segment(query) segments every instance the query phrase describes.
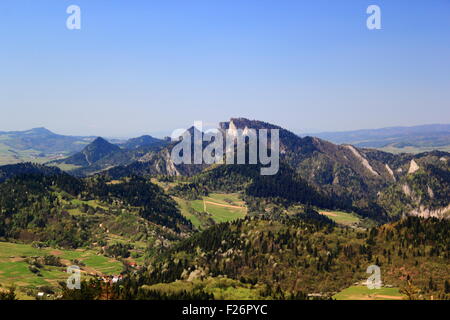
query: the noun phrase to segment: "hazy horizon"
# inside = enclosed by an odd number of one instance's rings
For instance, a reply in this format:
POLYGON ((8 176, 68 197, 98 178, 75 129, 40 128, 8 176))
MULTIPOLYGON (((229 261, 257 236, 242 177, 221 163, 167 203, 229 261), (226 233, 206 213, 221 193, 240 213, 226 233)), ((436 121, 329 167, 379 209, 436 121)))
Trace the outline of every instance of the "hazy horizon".
POLYGON ((274 123, 299 134, 443 123, 450 123, 450 1, 436 0, 431 7, 427 1, 327 1, 321 0, 312 2, 256 0, 241 2, 193 0, 156 2, 128 1, 109 2, 104 0, 36 1, 17 0, 0 3, 0 38, 3 49, 0 53, 2 76, 0 80, 0 107, 4 115, 0 120, 0 131, 15 131, 43 127, 60 134, 113 137, 135 137, 143 134, 170 133, 173 129, 190 127, 196 119, 210 124, 225 121, 232 117, 242 117, 274 123), (366 9, 371 3, 381 7, 382 30, 368 30, 366 26, 366 9), (66 29, 67 7, 73 3, 81 7, 81 30, 66 29))
MULTIPOLYGON (((74 134, 66 134, 56 131, 44 126, 36 127, 21 130, 8 130, 8 131, 0 129, 0 133, 17 132, 22 132, 31 130, 36 129, 43 128, 52 132, 56 134, 69 136, 88 137, 101 137, 111 139, 127 139, 134 138, 145 135, 149 135, 158 138, 163 138, 169 136, 173 130, 180 128, 174 128, 171 132, 171 130, 142 132, 135 135, 129 136, 116 136, 114 135, 110 136, 91 134, 87 135, 82 133, 74 134)), ((296 131, 289 128, 283 127, 285 129, 302 136, 306 134, 320 134, 335 133, 371 130, 378 130, 398 128, 409 128, 413 127, 434 126, 450 126, 450 123, 432 123, 428 124, 424 124, 413 126, 395 126, 376 128, 363 128, 351 130, 329 131, 296 131)), ((216 127, 211 124, 207 125, 204 129, 216 127)), ((259 119, 248 119, 251 120, 255 120, 259 121, 270 122, 259 119)), ((277 123, 273 123, 271 124, 278 125, 277 123)), ((187 129, 188 125, 183 128, 187 129)), ((231 119, 227 119, 223 121, 227 121, 231 119)), ((232 118, 238 118, 237 116, 232 118)))

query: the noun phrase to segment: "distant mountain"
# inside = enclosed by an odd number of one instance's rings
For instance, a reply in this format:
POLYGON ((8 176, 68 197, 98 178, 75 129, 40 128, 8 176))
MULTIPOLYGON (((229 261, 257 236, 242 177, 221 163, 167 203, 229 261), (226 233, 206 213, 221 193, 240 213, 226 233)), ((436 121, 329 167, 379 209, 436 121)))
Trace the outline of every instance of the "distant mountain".
MULTIPOLYGON (((119 178, 132 175, 143 176, 159 175, 180 176, 191 176, 201 172, 203 170, 209 166, 205 164, 183 164, 175 165, 171 158, 171 152, 173 148, 178 142, 174 141, 163 140, 163 142, 147 149, 145 154, 139 154, 139 157, 135 157, 135 161, 106 170, 102 173, 111 178, 119 178)), ((191 135, 192 138, 196 132, 201 133, 196 127, 191 127, 187 130, 191 135)), ((206 141, 203 145, 207 145, 206 141)))
MULTIPOLYGON (((88 170, 90 174, 99 171, 104 167, 98 163, 112 157, 119 157, 124 155, 125 151, 121 149, 118 145, 113 144, 100 137, 98 137, 82 150, 66 158, 49 162, 49 165, 54 165, 66 170, 72 172, 76 175, 84 175, 81 173, 76 173, 77 170, 88 170)), ((113 161, 109 166, 119 165, 113 161)))
POLYGON ((0 132, 0 164, 10 164, 30 161, 37 162, 45 162, 71 153, 80 151, 85 146, 92 141, 95 137, 67 136, 56 134, 44 128, 34 128, 34 129, 23 131, 0 132))
POLYGON ((369 129, 352 131, 338 132, 326 132, 313 134, 314 136, 339 144, 351 144, 360 147, 383 148, 389 151, 399 151, 418 152, 433 149, 439 149, 445 151, 450 150, 450 124, 433 124, 431 125, 426 125, 407 127, 392 127, 377 129, 369 129))
POLYGON ((151 146, 160 145, 164 144, 166 142, 164 140, 158 139, 148 135, 144 135, 136 138, 132 138, 128 140, 124 143, 119 145, 123 148, 126 149, 138 149, 138 148, 151 146))
POLYGON ((64 159, 49 162, 50 165, 55 165, 77 176, 86 176, 100 172, 115 167, 127 165, 139 160, 141 158, 149 155, 166 145, 166 141, 146 136, 129 140, 120 146, 111 143, 100 137, 95 140, 90 144, 86 146, 83 150, 64 159))
POLYGON ((119 152, 122 150, 118 146, 110 143, 104 139, 100 137, 98 137, 81 151, 63 160, 64 163, 79 166, 89 166, 101 159, 115 152, 119 152))
POLYGON ((16 150, 33 150, 45 153, 67 153, 79 151, 87 144, 92 141, 95 137, 68 136, 56 134, 44 128, 35 128, 27 131, 22 131, 0 132, 1 143, 16 150))

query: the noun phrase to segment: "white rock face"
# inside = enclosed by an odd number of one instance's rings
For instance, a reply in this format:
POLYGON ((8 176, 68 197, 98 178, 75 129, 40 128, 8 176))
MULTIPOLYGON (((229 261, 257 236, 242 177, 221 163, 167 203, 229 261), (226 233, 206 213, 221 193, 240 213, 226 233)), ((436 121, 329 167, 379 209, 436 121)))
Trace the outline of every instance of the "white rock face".
POLYGON ((428 195, 429 193, 430 198, 434 198, 434 193, 432 189, 428 186, 427 189, 428 195))
POLYGON ((237 137, 237 127, 235 125, 231 120, 229 124, 229 130, 228 128, 227 134, 232 137, 237 137))
POLYGON ((394 173, 391 168, 390 168, 388 164, 385 164, 386 169, 392 177, 395 182, 396 180, 394 173))
POLYGON ((354 155, 358 158, 362 165, 366 168, 373 174, 377 176, 379 176, 378 172, 375 171, 369 163, 367 159, 362 156, 353 146, 349 145, 345 146, 350 150, 351 150, 354 155))
MULTIPOLYGON (((450 204, 445 207, 434 209, 427 208, 423 205, 416 205, 418 207, 410 211, 407 215, 426 218, 430 218, 432 217, 442 219, 450 219, 450 204)), ((408 184, 402 184, 402 190, 406 196, 410 197, 412 196, 412 192, 408 184)), ((434 198, 434 193, 432 189, 428 186, 427 191, 430 198, 434 198)))
POLYGON ((415 216, 427 218, 433 217, 441 219, 448 218, 450 217, 450 205, 446 206, 448 207, 439 208, 439 209, 432 210, 423 206, 421 206, 417 209, 412 210, 409 214, 413 216, 415 216))
MULTIPOLYGON (((234 138, 238 137, 238 130, 236 126, 233 121, 230 121, 228 131, 227 129, 227 133, 230 137, 234 137, 234 138)), ((241 132, 243 136, 245 136, 250 134, 250 128, 247 127, 249 126, 245 126, 245 127, 241 132)))
POLYGON ((420 169, 419 168, 418 164, 413 160, 415 159, 412 159, 410 163, 410 168, 409 166, 408 174, 410 174, 415 172, 420 169))
POLYGON ((250 129, 246 126, 243 131, 243 135, 245 136, 250 134, 250 129))
POLYGON ((171 158, 169 153, 167 152, 164 157, 166 161, 166 170, 168 175, 173 176, 177 176, 181 175, 179 171, 177 169, 171 158))
POLYGON ((197 279, 201 278, 205 276, 205 273, 201 270, 197 270, 199 269, 192 271, 187 279, 187 281, 191 282, 197 279))
POLYGON ((410 185, 405 184, 403 186, 402 184, 402 189, 405 194, 405 195, 410 196, 411 196, 411 190, 409 186, 410 185))

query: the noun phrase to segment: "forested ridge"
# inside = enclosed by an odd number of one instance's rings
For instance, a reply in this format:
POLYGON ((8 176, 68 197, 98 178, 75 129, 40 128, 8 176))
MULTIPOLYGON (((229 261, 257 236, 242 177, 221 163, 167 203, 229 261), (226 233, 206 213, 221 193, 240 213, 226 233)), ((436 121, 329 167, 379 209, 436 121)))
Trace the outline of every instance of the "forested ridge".
POLYGON ((95 221, 101 221, 100 217, 94 213, 110 213, 115 216, 128 212, 134 212, 139 216, 152 223, 172 230, 176 232, 189 232, 192 224, 181 215, 174 201, 157 186, 140 177, 131 177, 118 184, 109 184, 99 177, 95 177, 82 180, 61 172, 52 175, 36 174, 20 174, 11 178, 0 184, 0 237, 18 239, 29 241, 47 241, 51 244, 72 247, 77 247, 89 244, 92 240, 93 228, 97 228, 95 221), (74 206, 71 202, 80 202, 79 207, 84 211, 92 214, 85 216, 75 216, 68 213, 74 206), (88 202, 94 200, 104 204, 110 209, 89 206, 88 202))

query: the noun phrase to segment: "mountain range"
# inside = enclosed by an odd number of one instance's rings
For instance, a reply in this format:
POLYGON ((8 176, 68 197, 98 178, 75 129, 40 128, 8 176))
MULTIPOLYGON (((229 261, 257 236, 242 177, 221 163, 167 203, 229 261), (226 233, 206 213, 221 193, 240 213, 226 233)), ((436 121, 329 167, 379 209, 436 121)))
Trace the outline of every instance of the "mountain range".
POLYGON ((128 140, 113 138, 104 139, 93 136, 67 136, 54 133, 45 128, 34 128, 34 129, 23 131, 18 131, 0 132, 0 165, 5 164, 11 164, 25 162, 29 161, 37 163, 45 163, 54 161, 67 158, 65 169, 69 168, 84 167, 92 165, 98 160, 111 153, 112 149, 116 152, 120 150, 133 150, 138 153, 141 147, 155 146, 159 144, 163 144, 164 140, 159 139, 146 135, 128 140))
MULTIPOLYGON (((372 148, 393 153, 417 153, 435 150, 450 151, 450 125, 441 124, 407 127, 394 127, 337 132, 326 132, 300 135, 303 137, 312 136, 338 144, 349 144, 363 148, 372 148)), ((42 163, 63 158, 80 151, 98 137, 92 136, 67 136, 54 133, 44 127, 21 131, 0 132, 0 164, 10 164, 30 161, 42 163)), ((109 142, 127 150, 136 149, 146 145, 156 145, 161 144, 161 140, 148 135, 144 135, 130 140, 105 138, 109 142)))
POLYGON ((85 176, 118 166, 124 165, 128 165, 140 159, 146 155, 160 149, 160 148, 168 143, 167 141, 158 139, 148 136, 132 139, 120 145, 113 144, 100 137, 96 138, 93 142, 86 146, 80 151, 66 158, 52 161, 47 164, 54 165, 69 171, 73 174, 79 176, 85 176))
MULTIPOLYGON (((220 123, 220 129, 222 133, 239 129, 279 129, 281 173, 274 177, 265 179, 259 176, 252 166, 219 166, 175 164, 169 155, 176 142, 158 139, 148 136, 132 139, 119 145, 111 143, 100 137, 95 139, 81 150, 68 157, 48 162, 49 166, 56 166, 78 177, 100 174, 111 179, 120 179, 134 175, 148 177, 159 175, 192 177, 203 184, 211 186, 212 177, 226 185, 226 179, 232 177, 244 183, 235 184, 240 191, 247 190, 252 196, 279 198, 293 202, 297 201, 334 208, 357 211, 360 215, 383 221, 391 217, 409 213, 421 216, 447 216, 449 192, 448 165, 450 154, 442 151, 435 151, 416 154, 394 154, 374 149, 357 147, 349 144, 338 145, 316 137, 301 137, 288 130, 269 123, 241 118, 233 118, 229 121, 220 123), (302 190, 307 196, 298 194, 298 190, 302 190), (272 186, 270 193, 266 186, 272 186)), ((436 132, 443 131, 435 127, 436 132)), ((196 130, 193 126, 190 130, 196 130)))
POLYGON ((317 137, 301 137, 277 125, 243 118, 233 118, 219 125, 221 134, 250 129, 280 129, 280 167, 276 175, 261 176, 259 164, 230 165, 226 164, 175 164, 170 155, 177 141, 162 140, 146 136, 117 143, 98 137, 61 159, 52 159, 44 164, 22 163, 0 166, 0 281, 4 284, 13 280, 20 284, 21 293, 31 298, 45 289, 53 299, 103 299, 107 294, 110 299, 311 299, 330 299, 344 289, 362 288, 358 284, 367 277, 366 267, 373 264, 383 267, 383 283, 396 288, 388 292, 412 299, 449 299, 449 281, 450 153, 437 150, 415 154, 397 154, 345 144, 338 145, 317 137), (68 290, 65 285, 67 276, 64 266, 76 264, 90 277, 80 290, 68 290), (105 273, 119 272, 123 280, 105 288, 105 273), (54 279, 64 280, 58 288, 54 279))
POLYGON ((22 131, 0 132, 0 164, 9 164, 18 163, 26 161, 45 162, 57 158, 66 156, 72 153, 80 151, 85 146, 94 140, 94 137, 67 136, 56 134, 44 128, 36 128, 26 131, 22 131))
POLYGON ((396 153, 405 152, 413 152, 417 153, 423 151, 435 150, 450 151, 450 124, 432 124, 430 125, 425 125, 406 127, 389 127, 378 129, 368 129, 351 131, 315 133, 314 136, 339 144, 351 144, 358 147, 375 148, 396 153))

